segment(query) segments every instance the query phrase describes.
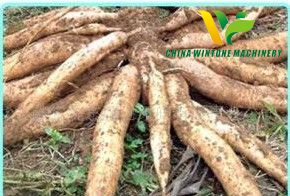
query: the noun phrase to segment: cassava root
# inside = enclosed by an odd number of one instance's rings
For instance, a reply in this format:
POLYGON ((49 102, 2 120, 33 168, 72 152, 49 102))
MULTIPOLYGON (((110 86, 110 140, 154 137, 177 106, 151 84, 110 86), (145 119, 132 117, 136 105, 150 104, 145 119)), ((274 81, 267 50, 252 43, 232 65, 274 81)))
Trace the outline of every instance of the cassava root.
MULTIPOLYGON (((36 24, 38 24, 46 21, 50 18, 59 13, 65 11, 65 8, 60 8, 58 9, 54 9, 44 14, 39 15, 25 20, 23 21, 24 27, 30 27, 36 24)), ((98 12, 102 13, 103 11, 103 10, 97 7, 78 7, 73 10, 75 11, 91 11, 98 12)))
MULTIPOLYGON (((24 78, 4 83, 4 103, 6 107, 11 108, 15 108, 29 96, 42 82, 46 80, 53 71, 52 69, 48 70, 49 71, 40 72, 24 78)), ((103 60, 87 70, 77 78, 71 82, 67 83, 66 87, 60 92, 58 96, 62 97, 78 88, 82 85, 94 78, 99 76, 104 73, 111 71, 117 68, 118 64, 125 59, 125 53, 117 51, 106 57, 103 60)), ((52 67, 53 69, 56 67, 52 67)))
POLYGON ((167 95, 165 83, 163 74, 155 68, 155 63, 150 58, 149 62, 151 69, 149 76, 148 84, 149 116, 150 140, 151 149, 153 157, 155 168, 162 190, 164 196, 166 192, 166 186, 168 181, 170 170, 170 153, 171 149, 170 128, 170 116, 169 101, 167 95))
POLYGON ((35 25, 31 27, 25 28, 13 34, 4 37, 4 49, 8 50, 16 48, 23 46, 31 41, 34 41, 46 36, 66 31, 87 24, 104 20, 113 19, 117 19, 118 15, 114 13, 106 13, 90 11, 72 11, 67 13, 62 16, 62 12, 57 14, 56 17, 59 14, 60 18, 50 22, 45 26, 41 23, 35 25))
POLYGON ((4 140, 5 145, 10 145, 16 142, 20 141, 24 139, 36 137, 44 134, 44 129, 49 127, 54 128, 61 131, 63 129, 76 128, 84 122, 84 120, 88 118, 93 114, 100 110, 105 102, 111 83, 113 79, 113 74, 108 74, 92 80, 82 86, 78 90, 62 99, 54 103, 29 114, 25 118, 25 124, 21 124, 17 122, 6 121, 5 125, 5 129, 4 140))
POLYGON ((78 35, 58 35, 56 36, 48 37, 44 39, 34 43, 30 45, 23 50, 19 51, 13 55, 5 59, 4 64, 4 80, 7 81, 25 76, 33 72, 40 70, 45 67, 61 63, 64 61, 77 51, 82 48, 83 48, 93 40, 87 37, 78 35))
POLYGON ((39 86, 19 105, 17 109, 9 119, 9 120, 14 121, 20 121, 21 117, 24 116, 30 112, 45 105, 55 98, 56 95, 64 88, 67 83, 72 81, 76 78, 87 69, 89 68, 106 56, 106 55, 120 47, 126 42, 127 38, 127 34, 122 32, 114 32, 100 39, 94 41, 84 48, 75 53, 62 64, 48 77, 46 81, 39 86))
POLYGON ((213 130, 231 146, 236 152, 240 153, 255 164, 262 169, 269 175, 276 179, 285 187, 287 183, 287 176, 286 167, 284 163, 261 141, 253 135, 245 130, 229 121, 225 116, 219 116, 206 108, 195 101, 191 101, 191 107, 201 120, 208 126, 213 130))
POLYGON ((188 80, 191 86, 197 89, 202 94, 218 102, 226 104, 234 107, 255 109, 259 110, 264 109, 266 103, 271 104, 280 112, 286 112, 287 108, 287 102, 286 95, 287 93, 286 88, 278 87, 277 88, 268 86, 255 86, 240 82, 227 77, 222 75, 218 75, 206 66, 192 59, 181 59, 179 60, 172 60, 173 64, 177 67, 183 70, 183 74, 188 80))
POLYGON ((204 125, 202 121, 199 120, 198 115, 190 106, 191 102, 188 93, 188 88, 184 79, 175 75, 171 74, 164 77, 166 78, 167 90, 170 102, 170 106, 172 111, 172 120, 175 131, 180 139, 196 151, 205 161, 213 171, 223 186, 228 195, 250 195, 257 196, 261 194, 253 177, 244 167, 237 156, 233 151, 230 146, 211 129, 204 125))
POLYGON ((98 117, 94 133, 94 137, 92 145, 92 160, 90 166, 87 183, 86 196, 100 196, 98 195, 114 196, 117 188, 117 185, 121 170, 123 159, 124 150, 123 149, 125 135, 132 115, 133 109, 139 98, 140 89, 139 84, 139 74, 137 69, 131 65, 127 65, 121 69, 119 74, 115 78, 111 89, 109 98, 106 102, 104 107, 98 117))

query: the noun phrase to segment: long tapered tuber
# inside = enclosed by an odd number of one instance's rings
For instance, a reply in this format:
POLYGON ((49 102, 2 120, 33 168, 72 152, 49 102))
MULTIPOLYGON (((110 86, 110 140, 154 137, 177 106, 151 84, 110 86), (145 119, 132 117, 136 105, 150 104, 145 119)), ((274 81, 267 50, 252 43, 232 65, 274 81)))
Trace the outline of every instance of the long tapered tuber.
POLYGON ((167 91, 169 96, 172 113, 173 126, 177 134, 181 140, 195 150, 205 161, 208 164, 223 186, 228 195, 237 195, 235 196, 250 195, 257 196, 261 194, 255 182, 253 177, 244 167, 237 156, 233 151, 230 146, 211 129, 206 126, 203 122, 199 120, 198 115, 190 106, 191 102, 188 93, 188 88, 186 82, 181 78, 172 74, 166 76, 167 91))
POLYGON ((230 122, 226 117, 220 116, 212 112, 198 103, 192 100, 191 106, 200 119, 219 135, 221 137, 231 145, 234 150, 240 153, 266 172, 266 173, 275 178, 282 184, 286 187, 287 181, 287 176, 286 167, 284 163, 261 141, 253 135, 245 130, 230 122))
POLYGON ((231 46, 226 46, 219 49, 222 50, 232 50, 230 51, 239 50, 250 50, 253 54, 256 49, 256 56, 258 50, 268 48, 276 52, 266 57, 200 57, 196 59, 201 62, 207 65, 216 72, 244 82, 257 84, 261 84, 278 86, 287 87, 287 70, 278 66, 270 64, 280 62, 286 59, 287 49, 287 32, 281 32, 273 35, 267 36, 261 38, 250 40, 238 40, 235 44, 231 46))
MULTIPOLYGON (((48 20, 52 17, 61 12, 65 11, 66 8, 60 8, 58 9, 54 9, 50 11, 40 15, 24 20, 23 23, 25 27, 30 27, 36 24, 42 23, 48 20)), ((103 10, 97 7, 77 7, 73 9, 75 10, 73 11, 91 11, 98 12, 102 13, 103 11, 103 10)))
POLYGON ((27 116, 24 117, 26 122, 23 126, 19 126, 19 123, 9 122, 5 123, 5 131, 4 140, 6 145, 10 145, 14 143, 22 140, 28 138, 36 137, 44 134, 44 129, 49 127, 61 130, 65 128, 76 128, 93 114, 100 110, 105 102, 107 97, 107 93, 113 80, 113 74, 107 74, 97 78, 95 78, 79 88, 78 90, 61 100, 41 109, 31 113, 27 116))
POLYGON ((219 75, 206 66, 194 60, 190 59, 181 59, 179 60, 172 60, 173 64, 180 69, 184 70, 183 74, 189 81, 191 86, 195 88, 202 94, 218 102, 226 104, 230 106, 242 108, 257 109, 264 109, 266 103, 271 104, 280 112, 286 112, 287 108, 287 102, 286 95, 287 93, 286 88, 279 87, 259 86, 255 86, 240 82, 232 79, 225 76, 219 75))
POLYGON ((57 64, 61 63, 71 56, 74 53, 85 46, 92 41, 92 40, 84 36, 76 35, 60 35, 56 36, 48 37, 44 39, 34 43, 23 50, 18 51, 17 53, 5 59, 4 64, 4 78, 7 82, 12 79, 19 78, 41 69, 48 66, 57 64))
POLYGON ((69 12, 63 16, 58 20, 53 21, 44 27, 42 23, 33 26, 28 28, 23 29, 11 35, 5 36, 4 41, 4 49, 10 49, 17 48, 25 45, 30 41, 34 41, 40 38, 53 34, 66 31, 89 23, 96 22, 106 19, 112 19, 117 17, 117 14, 113 13, 100 13, 92 11, 84 11, 86 12, 78 11, 69 12))
MULTIPOLYGON (((49 77, 53 70, 42 72, 26 77, 22 79, 10 81, 11 82, 4 83, 4 102, 5 106, 11 108, 15 108, 22 102, 44 81, 49 77)), ((111 71, 117 68, 118 64, 123 60, 124 60, 125 56, 123 52, 117 51, 107 56, 101 61, 86 71, 77 78, 68 84, 59 94, 60 97, 62 97, 89 81, 99 76, 104 73, 111 71)))
POLYGON ((277 66, 273 64, 264 63, 264 66, 254 64, 250 62, 243 62, 242 58, 236 57, 205 57, 201 58, 197 58, 197 60, 208 66, 217 73, 220 74, 225 75, 229 77, 246 83, 264 85, 268 85, 286 87, 287 85, 287 70, 281 67, 277 66))
POLYGON ((70 11, 74 9, 75 8, 64 8, 64 9, 54 15, 47 20, 42 23, 34 25, 33 27, 28 27, 9 35, 4 36, 4 43, 3 45, 5 50, 9 50, 16 49, 22 46, 27 45, 36 40, 42 37, 49 35, 49 34, 44 35, 43 31, 48 27, 46 26, 53 24, 70 11), (21 39, 18 38, 21 37, 21 39))
POLYGON ((149 79, 148 83, 149 89, 148 88, 149 111, 149 116, 150 138, 151 150, 152 152, 155 168, 162 190, 162 191, 165 196, 165 189, 168 181, 170 169, 170 153, 171 149, 170 128, 170 114, 169 103, 167 95, 164 77, 160 71, 156 70, 154 62, 150 60, 151 70, 149 74, 149 79))
POLYGON ((117 188, 118 181, 121 171, 124 151, 123 147, 125 134, 129 124, 133 109, 139 98, 139 92, 140 88, 139 83, 139 75, 137 69, 131 65, 127 65, 121 69, 120 73, 115 77, 110 96, 106 102, 105 105, 98 118, 94 133, 94 137, 92 145, 92 160, 90 166, 88 175, 86 195, 89 196, 100 196, 98 195, 114 196, 117 188))
POLYGON ((25 101, 21 103, 11 117, 10 120, 16 120, 20 121, 21 117, 24 116, 35 109, 39 108, 43 106, 49 102, 64 88, 67 83, 72 81, 76 78, 86 70, 98 62, 108 54, 121 46, 126 42, 127 38, 127 34, 122 32, 114 32, 102 38, 92 42, 86 47, 82 49, 75 53, 61 65, 49 76, 47 80, 42 83, 39 87, 35 89, 33 93, 25 99, 25 101))
MULTIPOLYGON (((33 17, 26 19, 16 24, 18 25, 8 25, 5 31, 6 35, 9 34, 11 34, 21 30, 25 28, 28 28, 38 24, 44 23, 48 21, 52 18, 60 13, 65 12, 67 8, 63 7, 64 8, 52 9, 52 10, 47 12, 40 15, 37 15, 33 17)), ((88 11, 92 11, 100 13, 101 13, 105 12, 101 9, 97 7, 76 7, 72 10, 77 11, 81 11, 83 12, 88 11)))

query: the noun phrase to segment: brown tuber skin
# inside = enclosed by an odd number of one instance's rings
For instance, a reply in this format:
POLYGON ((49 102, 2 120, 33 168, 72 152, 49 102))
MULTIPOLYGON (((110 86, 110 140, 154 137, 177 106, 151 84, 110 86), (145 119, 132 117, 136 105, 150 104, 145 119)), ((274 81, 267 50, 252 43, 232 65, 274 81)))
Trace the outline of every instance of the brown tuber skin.
POLYGON ((234 79, 253 84, 257 85, 270 85, 274 86, 287 87, 287 70, 270 63, 277 63, 282 61, 286 59, 287 49, 286 41, 287 37, 287 32, 277 33, 273 35, 260 38, 252 40, 240 40, 236 42, 233 46, 226 46, 219 49, 224 50, 238 50, 236 49, 245 50, 256 50, 261 49, 270 48, 274 50, 281 50, 280 57, 277 53, 275 57, 253 57, 249 58, 245 57, 200 57, 196 59, 212 69, 217 73, 230 77, 234 79))
POLYGON ((209 67, 217 73, 247 83, 258 85, 268 85, 282 87, 287 87, 287 70, 278 66, 264 62, 264 66, 260 66, 249 62, 247 63, 243 62, 242 58, 236 57, 203 57, 201 58, 196 58, 196 59, 209 67))
POLYGON ((89 44, 87 47, 82 49, 75 53, 69 58, 61 65, 49 76, 47 80, 42 83, 39 87, 35 89, 33 93, 29 96, 19 105, 17 109, 9 119, 9 120, 14 121, 20 121, 21 118, 30 112, 41 107, 45 105, 54 99, 59 92, 66 86, 67 82, 71 82, 80 75, 86 70, 98 62, 108 54, 123 45, 127 40, 127 34, 122 32, 114 32, 89 44))
POLYGON ((134 64, 137 67, 140 74, 141 82, 141 93, 142 103, 148 105, 148 91, 149 89, 148 84, 150 68, 149 67, 148 56, 150 49, 146 43, 145 45, 142 43, 137 43, 135 47, 129 55, 130 62, 134 64))
POLYGON ((167 48, 174 49, 179 49, 196 48, 215 48, 219 46, 214 43, 213 42, 209 33, 199 32, 196 33, 190 33, 179 39, 176 39, 172 41, 168 46, 167 44, 167 48))
MULTIPOLYGON (((25 20, 24 19, 23 23, 25 27, 30 27, 37 24, 47 21, 48 19, 61 12, 65 11, 65 8, 60 8, 58 9, 54 9, 44 14, 39 15, 25 20)), ((98 12, 102 13, 103 11, 103 10, 97 7, 76 7, 78 8, 74 8, 74 11, 91 11, 98 12)))
MULTIPOLYGON (((189 21, 188 17, 184 8, 179 8, 178 10, 173 13, 171 20, 166 23, 165 26, 160 28, 160 32, 167 31, 171 31, 179 28, 187 23, 189 23, 189 21)), ((196 19, 198 16, 199 15, 196 15, 196 19)))
POLYGON ((142 101, 144 104, 148 104, 148 92, 149 88, 148 85, 149 75, 148 77, 149 73, 149 68, 147 64, 147 66, 145 65, 140 65, 142 66, 138 66, 138 67, 140 74, 141 79, 142 95, 142 101))
POLYGON ((194 111, 203 122, 205 124, 211 129, 213 130, 231 146, 235 151, 240 153, 255 164, 262 169, 269 175, 277 179, 285 188, 287 183, 287 174, 286 165, 260 140, 250 133, 246 132, 246 131, 230 122, 226 117, 220 116, 212 112, 198 103, 192 100, 191 106, 194 111))
POLYGON ((166 80, 167 90, 170 102, 170 106, 172 111, 172 119, 174 128, 179 138, 186 144, 192 148, 202 157, 212 170, 223 186, 228 195, 237 196, 249 195, 258 196, 261 194, 253 177, 244 167, 237 156, 233 151, 230 146, 211 129, 200 120, 197 113, 192 108, 190 98, 188 94, 188 88, 185 80, 172 74, 165 76, 166 80))
POLYGON ((284 113, 287 109, 286 88, 277 88, 266 86, 255 86, 240 82, 227 77, 222 75, 218 75, 206 66, 194 60, 190 59, 182 59, 178 60, 172 60, 171 62, 178 68, 183 69, 183 74, 188 80, 191 86, 195 88, 202 94, 220 103, 223 103, 234 107, 255 109, 260 110, 265 108, 265 103, 273 104, 277 111, 284 113))
POLYGON ((156 70, 154 62, 150 60, 151 70, 149 74, 148 88, 149 112, 149 118, 150 138, 151 150, 153 155, 154 165, 162 190, 164 196, 167 184, 170 170, 170 153, 171 149, 170 128, 170 116, 169 101, 167 96, 166 87, 163 74, 157 70, 156 70))
POLYGON ((259 61, 274 63, 278 63, 286 60, 287 58, 287 49, 288 51, 287 44, 287 32, 278 32, 280 33, 275 33, 271 35, 264 36, 256 39, 243 40, 239 40, 232 45, 228 45, 220 49, 233 50, 233 49, 248 50, 246 49, 253 50, 267 49, 276 50, 281 50, 281 53, 279 57, 278 54, 274 57, 266 57, 246 58, 241 58, 241 60, 251 61, 250 60, 250 58, 253 62, 252 63, 259 61))
POLYGON ((24 139, 36 137, 44 134, 44 129, 50 127, 54 128, 61 131, 63 129, 76 128, 80 125, 93 114, 100 110, 104 104, 106 100, 107 96, 107 92, 110 87, 113 80, 113 74, 105 74, 98 78, 91 80, 73 93, 58 101, 41 109, 31 113, 26 117, 24 126, 17 122, 16 123, 6 122, 5 125, 5 130, 4 141, 5 145, 10 145, 15 143, 24 139))
MULTIPOLYGON (((22 79, 10 81, 11 82, 4 83, 4 106, 11 108, 15 108, 29 96, 41 83, 47 79, 52 72, 52 70, 48 71, 42 72, 29 76, 22 79)), ((107 56, 103 60, 87 70, 77 78, 73 81, 67 84, 65 88, 59 93, 59 97, 62 97, 73 91, 77 88, 89 81, 107 72, 112 71, 117 68, 118 64, 125 58, 124 52, 117 51, 107 56)))
POLYGON ((114 13, 102 13, 91 11, 74 11, 66 13, 63 17, 60 13, 56 14, 62 16, 59 20, 56 20, 51 22, 45 26, 43 23, 37 24, 31 27, 26 28, 19 31, 13 34, 4 37, 4 49, 8 50, 20 47, 25 45, 31 41, 34 41, 46 36, 62 32, 90 23, 101 21, 102 20, 115 19, 119 16, 114 13))
POLYGON ((123 160, 124 148, 123 150, 124 143, 124 139, 131 117, 135 105, 139 99, 140 89, 139 82, 140 84, 138 70, 133 65, 128 65, 120 69, 120 73, 115 77, 110 96, 106 102, 104 107, 98 118, 94 133, 94 137, 92 145, 92 156, 93 158, 91 162, 88 176, 87 185, 86 196, 98 196, 103 195, 110 196, 114 196, 117 188, 117 185, 121 170, 123 160))
POLYGON ((52 70, 49 71, 41 72, 24 78, 19 80, 14 80, 7 83, 4 83, 4 95, 3 100, 4 98, 4 104, 6 107, 13 108, 17 107, 22 101, 26 99, 26 97, 32 93, 36 87, 40 85, 43 81, 47 79, 47 77, 51 74, 52 70))
MULTIPOLYGON (((42 23, 34 25, 35 26, 25 28, 12 34, 4 36, 4 49, 9 51, 10 50, 14 49, 19 48, 22 46, 28 45, 32 42, 38 39, 48 35, 53 34, 53 33, 47 33, 43 31, 49 31, 46 26, 56 23, 59 19, 70 11, 74 9, 75 8, 64 8, 64 9, 54 15, 47 20, 42 23)), ((61 32, 57 30, 54 33, 56 33, 61 32)))
POLYGON ((4 80, 7 81, 25 76, 31 73, 42 69, 48 66, 53 65, 64 62, 68 58, 77 51, 82 48, 83 48, 92 41, 92 40, 87 37, 78 35, 64 35, 60 34, 60 35, 49 37, 34 43, 30 45, 23 50, 18 51, 17 53, 5 59, 4 64, 4 80))

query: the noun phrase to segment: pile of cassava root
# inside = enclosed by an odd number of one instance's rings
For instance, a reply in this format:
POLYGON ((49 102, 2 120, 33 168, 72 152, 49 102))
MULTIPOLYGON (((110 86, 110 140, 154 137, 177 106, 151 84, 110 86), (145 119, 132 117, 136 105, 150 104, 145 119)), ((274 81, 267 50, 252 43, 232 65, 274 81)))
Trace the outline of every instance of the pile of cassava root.
MULTIPOLYGON (((8 54, 4 61, 4 106, 9 112, 5 119, 4 145, 12 145, 25 139, 38 137, 44 134, 44 128, 51 127, 61 131, 70 128, 79 128, 92 115, 98 113, 92 145, 92 156, 87 183, 86 196, 115 195, 122 166, 124 138, 136 103, 141 99, 144 104, 148 104, 150 111, 149 117, 150 141, 155 168, 163 195, 168 195, 166 187, 170 173, 171 125, 182 142, 190 147, 201 156, 221 183, 227 195, 257 196, 261 194, 254 177, 244 167, 236 153, 241 154, 285 187, 287 183, 286 166, 265 144, 253 135, 223 116, 219 116, 189 97, 189 88, 194 88, 201 94, 218 103, 243 109, 263 110, 266 104, 272 104, 279 113, 285 113, 287 104, 286 95, 286 69, 277 64, 287 59, 287 32, 269 34, 257 39, 243 40, 242 32, 233 37, 233 46, 218 46, 222 48, 247 49, 257 48, 283 50, 280 57, 259 58, 249 61, 235 57, 219 58, 168 58, 164 56, 166 48, 218 48, 212 40, 195 8, 179 8, 166 19, 159 17, 157 8, 121 8, 118 12, 110 13, 96 7, 73 7, 56 9, 39 16, 24 20, 22 29, 4 37, 4 49, 8 54)), ((264 8, 252 8, 247 10, 248 14, 245 19, 252 20, 274 13, 276 9, 264 8)), ((235 14, 246 8, 217 8, 226 14, 230 22, 235 19, 235 14)), ((205 9, 213 11, 214 7, 205 9)))

